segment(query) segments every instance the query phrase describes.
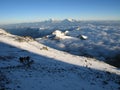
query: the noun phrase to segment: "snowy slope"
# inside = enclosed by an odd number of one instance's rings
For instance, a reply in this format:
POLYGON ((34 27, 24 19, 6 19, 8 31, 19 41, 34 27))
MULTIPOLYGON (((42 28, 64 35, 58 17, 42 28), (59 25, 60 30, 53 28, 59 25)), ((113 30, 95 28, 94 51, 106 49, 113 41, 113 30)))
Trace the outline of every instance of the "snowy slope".
POLYGON ((0 88, 2 89, 4 88, 14 90, 51 90, 80 90, 119 90, 120 88, 120 70, 103 62, 97 60, 92 58, 82 57, 73 55, 47 47, 37 42, 30 38, 26 37, 21 37, 9 34, 3 30, 0 29, 0 51, 1 49, 0 58, 0 74, 3 73, 6 77, 7 78, 2 81, 0 81, 0 88), (31 66, 32 67, 27 67, 18 61, 20 56, 30 56, 31 58, 34 62, 31 66), (43 48, 46 47, 47 49, 43 48))

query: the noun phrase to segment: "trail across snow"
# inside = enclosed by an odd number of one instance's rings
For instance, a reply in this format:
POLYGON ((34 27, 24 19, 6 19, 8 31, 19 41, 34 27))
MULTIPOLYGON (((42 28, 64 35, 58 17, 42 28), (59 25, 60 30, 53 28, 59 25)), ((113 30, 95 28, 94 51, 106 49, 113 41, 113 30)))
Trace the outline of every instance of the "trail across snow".
MULTIPOLYGON (((4 84, 7 89, 18 90, 56 90, 103 90, 119 90, 120 70, 112 66, 105 63, 92 58, 82 57, 69 54, 65 52, 59 51, 43 45, 33 40, 29 41, 24 41, 26 39, 23 37, 21 37, 9 34, 3 30, 0 30, 0 51, 1 49, 0 58, 0 71, 4 73, 9 82, 9 83, 4 84), (32 61, 34 59, 34 63, 28 68, 22 64, 20 63, 18 58, 22 56, 30 56, 32 61), (18 37, 19 38, 25 39, 22 41, 18 41, 18 37), (42 47, 46 47, 48 49, 46 49, 42 47)), ((2 85, 0 88, 3 88, 2 85)), ((0 82, 3 83, 5 82, 0 82)))

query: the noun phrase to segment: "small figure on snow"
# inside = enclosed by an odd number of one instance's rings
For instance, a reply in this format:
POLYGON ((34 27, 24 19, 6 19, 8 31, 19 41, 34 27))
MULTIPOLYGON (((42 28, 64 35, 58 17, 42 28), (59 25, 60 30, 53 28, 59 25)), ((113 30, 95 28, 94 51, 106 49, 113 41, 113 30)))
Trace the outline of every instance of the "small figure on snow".
POLYGON ((29 59, 31 58, 28 56, 26 57, 20 57, 19 59, 20 63, 24 64, 25 66, 30 67, 30 66, 33 62, 34 61, 29 59))

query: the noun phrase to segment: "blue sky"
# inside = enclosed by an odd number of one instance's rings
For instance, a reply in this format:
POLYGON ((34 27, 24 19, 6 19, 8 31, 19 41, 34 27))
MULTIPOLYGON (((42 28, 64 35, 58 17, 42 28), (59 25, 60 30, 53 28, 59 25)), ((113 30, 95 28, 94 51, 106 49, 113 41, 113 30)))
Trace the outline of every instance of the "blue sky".
POLYGON ((51 18, 56 19, 61 19, 70 18, 82 20, 120 20, 120 0, 0 0, 0 24, 21 22, 25 22, 38 21, 49 19, 51 18))

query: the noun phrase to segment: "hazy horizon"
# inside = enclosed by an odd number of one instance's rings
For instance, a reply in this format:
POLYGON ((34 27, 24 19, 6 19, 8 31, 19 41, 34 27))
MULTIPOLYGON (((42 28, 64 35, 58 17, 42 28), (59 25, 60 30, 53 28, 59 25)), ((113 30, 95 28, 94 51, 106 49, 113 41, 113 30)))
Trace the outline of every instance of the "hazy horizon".
MULTIPOLYGON (((49 21, 51 19, 44 19, 46 20, 42 20, 36 21, 38 20, 34 21, 28 21, 20 22, 16 22, 4 23, 0 23, 0 25, 7 25, 16 24, 20 24, 27 23, 25 24, 30 23, 38 23, 36 22, 40 23, 39 22, 49 21)), ((84 22, 85 21, 85 22, 89 21, 93 22, 92 21, 94 22, 95 21, 99 22, 106 21, 112 22, 113 21, 117 22, 120 21, 120 20, 83 20, 81 19, 82 20, 78 19, 80 20, 74 19, 73 20, 84 22)), ((61 21, 67 19, 69 19, 70 18, 66 18, 64 19, 58 19, 60 20, 56 19, 52 19, 55 21, 61 21)), ((71 19, 72 19, 71 17, 70 20, 71 19)))

